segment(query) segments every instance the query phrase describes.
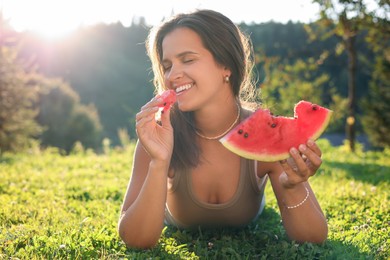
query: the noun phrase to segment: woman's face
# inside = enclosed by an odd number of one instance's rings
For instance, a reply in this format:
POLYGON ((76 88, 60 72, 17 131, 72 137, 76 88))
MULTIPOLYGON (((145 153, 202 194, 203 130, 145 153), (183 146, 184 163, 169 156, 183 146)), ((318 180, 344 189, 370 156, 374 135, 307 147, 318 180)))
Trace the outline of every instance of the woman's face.
POLYGON ((166 87, 175 90, 177 94, 177 100, 180 111, 193 111, 211 104, 218 104, 218 102, 211 102, 222 98, 231 93, 231 89, 228 83, 224 83, 224 76, 230 76, 230 71, 219 64, 215 61, 211 53, 204 47, 201 39, 197 33, 190 29, 186 28, 177 28, 165 36, 162 45, 163 54, 162 61, 162 65, 164 69, 164 78, 166 87))

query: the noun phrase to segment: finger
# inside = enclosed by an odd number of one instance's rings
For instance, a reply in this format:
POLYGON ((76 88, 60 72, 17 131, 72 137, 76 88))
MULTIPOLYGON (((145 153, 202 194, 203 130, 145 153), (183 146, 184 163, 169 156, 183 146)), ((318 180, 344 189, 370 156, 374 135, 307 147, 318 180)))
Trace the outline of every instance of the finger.
POLYGON ((159 109, 158 107, 143 107, 140 112, 136 114, 136 122, 140 121, 142 118, 146 117, 150 117, 150 116, 155 114, 159 109))
POLYGON ((301 155, 297 149, 293 147, 293 148, 290 149, 290 153, 292 160, 293 158, 293 163, 291 163, 292 166, 295 172, 302 177, 305 177, 310 174, 310 172, 304 160, 301 155))
POLYGON ((295 171, 298 171, 298 168, 296 166, 292 166, 291 163, 288 162, 288 160, 283 160, 279 162, 287 176, 288 177, 295 173, 295 171))
POLYGON ((308 147, 312 150, 320 157, 322 156, 322 152, 321 150, 315 142, 311 139, 310 138, 307 142, 307 147, 308 147))
POLYGON ((170 120, 170 111, 171 107, 168 107, 161 110, 161 123, 163 127, 168 129, 171 128, 172 128, 170 120))
POLYGON ((293 158, 291 156, 287 159, 286 159, 288 166, 295 172, 299 171, 298 170, 298 168, 293 158))
POLYGON ((141 107, 141 110, 145 110, 152 107, 161 106, 162 103, 163 105, 163 99, 157 96, 156 96, 151 99, 151 100, 141 107))
POLYGON ((287 161, 288 160, 283 160, 279 162, 281 163, 280 164, 283 169, 283 171, 279 177, 279 181, 281 182, 283 186, 287 187, 291 187, 300 182, 300 177, 295 174, 295 173, 287 161))
MULTIPOLYGON (((302 143, 299 147, 299 151, 305 156, 310 163, 311 164, 308 164, 313 166, 311 170, 315 170, 319 168, 322 163, 322 159, 321 158, 316 151, 313 150, 303 144, 302 143)), ((306 163, 307 165, 307 162, 306 163)))
POLYGON ((164 107, 165 108, 167 104, 165 100, 161 96, 161 94, 159 94, 153 98, 149 103, 154 106, 164 107))
POLYGON ((136 129, 139 130, 145 126, 145 124, 146 124, 152 121, 153 123, 154 121, 154 116, 153 114, 148 116, 143 117, 138 121, 136 123, 136 129))

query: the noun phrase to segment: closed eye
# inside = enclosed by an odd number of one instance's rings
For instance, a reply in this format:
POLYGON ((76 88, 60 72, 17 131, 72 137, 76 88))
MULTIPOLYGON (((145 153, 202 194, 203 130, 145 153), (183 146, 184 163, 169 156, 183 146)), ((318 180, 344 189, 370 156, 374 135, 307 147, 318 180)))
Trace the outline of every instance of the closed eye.
POLYGON ((170 63, 163 63, 162 66, 164 72, 168 70, 172 67, 172 64, 170 63))

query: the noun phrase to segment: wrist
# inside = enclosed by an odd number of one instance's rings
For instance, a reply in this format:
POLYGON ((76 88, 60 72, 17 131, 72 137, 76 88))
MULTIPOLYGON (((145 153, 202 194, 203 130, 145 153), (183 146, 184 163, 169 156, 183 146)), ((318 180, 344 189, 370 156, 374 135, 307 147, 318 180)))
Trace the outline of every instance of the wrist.
POLYGON ((167 160, 151 160, 149 164, 149 169, 152 170, 168 172, 169 166, 170 166, 170 162, 167 160))
POLYGON ((283 203, 286 209, 294 209, 299 207, 306 203, 310 196, 310 191, 308 187, 306 185, 302 184, 303 185, 297 185, 292 188, 286 189, 284 195, 283 203))

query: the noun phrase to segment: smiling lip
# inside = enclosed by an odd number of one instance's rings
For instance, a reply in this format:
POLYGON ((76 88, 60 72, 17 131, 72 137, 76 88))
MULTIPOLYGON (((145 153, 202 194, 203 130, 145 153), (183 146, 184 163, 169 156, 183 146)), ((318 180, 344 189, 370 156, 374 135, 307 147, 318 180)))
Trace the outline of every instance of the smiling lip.
POLYGON ((191 88, 192 88, 193 85, 191 84, 186 84, 181 86, 180 86, 175 89, 177 95, 178 94, 182 92, 191 88))

